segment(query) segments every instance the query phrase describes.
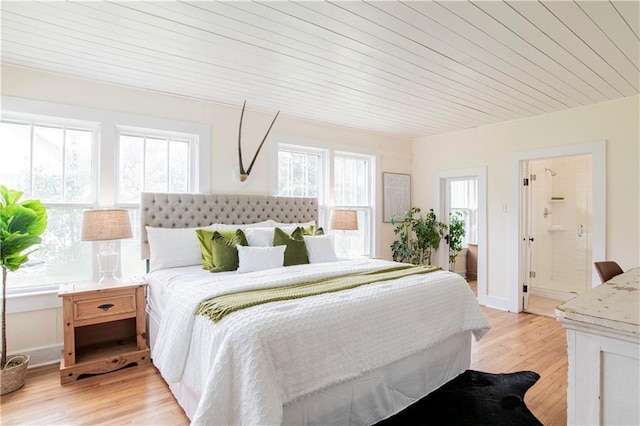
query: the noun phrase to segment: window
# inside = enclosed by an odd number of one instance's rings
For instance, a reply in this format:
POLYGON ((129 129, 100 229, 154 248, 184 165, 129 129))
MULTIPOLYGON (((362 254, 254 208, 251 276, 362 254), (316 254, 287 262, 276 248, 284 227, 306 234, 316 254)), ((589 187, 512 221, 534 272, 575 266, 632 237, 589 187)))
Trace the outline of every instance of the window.
POLYGON ((189 148, 194 138, 181 139, 123 132, 119 134, 119 191, 118 198, 120 203, 139 203, 141 191, 154 192, 189 192, 189 148))
POLYGON ((192 191, 191 181, 190 158, 191 146, 195 144, 196 139, 195 135, 164 135, 160 132, 152 132, 141 130, 128 130, 124 128, 118 132, 119 159, 118 168, 118 205, 123 208, 128 208, 130 212, 133 235, 133 239, 121 240, 121 260, 122 276, 128 276, 145 273, 139 256, 140 246, 140 228, 134 225, 140 223, 140 192, 169 192, 184 193, 192 191))
POLYGON ((297 197, 318 197, 321 193, 320 189, 322 154, 314 152, 304 152, 298 151, 291 149, 280 149, 278 153, 278 194, 282 196, 297 197))
POLYGON ((91 125, 68 126, 51 122, 44 124, 28 121, 14 121, 2 120, 0 124, 0 152, 11 153, 11 159, 3 159, 0 174, 0 184, 24 192, 22 200, 39 199, 47 208, 48 226, 38 250, 29 256, 29 262, 12 274, 9 283, 12 289, 81 279, 91 277, 91 246, 80 242, 82 211, 93 206, 95 195, 93 163, 95 130, 91 125))
POLYGON ((335 153, 334 158, 334 208, 356 210, 358 217, 358 231, 336 231, 334 237, 336 246, 344 256, 357 256, 361 255, 368 256, 372 255, 370 238, 372 228, 371 224, 372 210, 371 182, 372 178, 371 169, 371 157, 345 153, 335 153))
POLYGON ((319 218, 318 223, 323 224, 327 215, 326 189, 325 186, 325 171, 327 152, 326 150, 317 149, 299 146, 280 144, 278 151, 278 172, 277 181, 278 185, 277 192, 278 196, 297 197, 313 197, 318 199, 319 207, 319 218))
POLYGON ((140 191, 177 192, 208 192, 210 173, 209 127, 174 121, 6 97, 2 97, 3 109, 0 121, 0 152, 11 152, 11 162, 4 159, 0 171, 0 184, 24 192, 23 199, 40 199, 47 208, 48 226, 38 250, 29 256, 30 262, 11 275, 9 293, 20 293, 56 289, 59 283, 87 280, 97 277, 96 244, 81 241, 82 210, 94 208, 118 207, 130 210, 134 238, 120 241, 122 277, 145 273, 144 262, 140 259, 139 222, 140 191))
POLYGON ((373 214, 374 209, 373 184, 375 157, 369 155, 287 144, 280 144, 278 148, 278 182, 277 195, 285 196, 318 197, 319 206, 319 224, 328 229, 331 208, 357 210, 359 229, 355 231, 335 231, 334 240, 338 253, 347 256, 369 256, 373 254, 374 235, 373 214), (330 169, 333 173, 326 173, 330 169))
POLYGON ((465 235, 463 239, 463 246, 467 246, 469 243, 473 244, 477 244, 478 201, 478 182, 476 178, 470 179, 452 180, 450 183, 450 196, 451 212, 461 212, 465 223, 465 235))

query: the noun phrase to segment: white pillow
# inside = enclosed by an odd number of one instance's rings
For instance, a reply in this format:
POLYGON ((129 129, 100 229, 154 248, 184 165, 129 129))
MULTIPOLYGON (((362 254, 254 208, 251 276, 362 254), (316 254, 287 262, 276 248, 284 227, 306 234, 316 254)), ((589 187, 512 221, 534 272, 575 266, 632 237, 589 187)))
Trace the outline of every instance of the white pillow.
MULTIPOLYGON (((273 247, 274 233, 275 227, 249 227, 244 229, 244 232, 249 246, 260 247, 273 247)), ((290 235, 298 227, 295 225, 286 225, 279 228, 290 235)))
POLYGON ((273 246, 274 234, 275 228, 271 227, 264 228, 260 227, 261 228, 248 228, 244 230, 245 235, 249 246, 258 247, 269 247, 273 246))
POLYGON ((315 263, 332 262, 338 260, 333 247, 333 243, 329 235, 322 235, 318 236, 304 236, 304 240, 306 245, 309 261, 309 263, 315 263))
POLYGON ((316 225, 315 221, 311 221, 303 223, 282 223, 271 220, 271 226, 276 227, 278 227, 282 229, 285 227, 293 227, 294 230, 297 227, 303 227, 316 226, 316 225))
POLYGON ((271 220, 266 220, 268 221, 264 221, 248 224, 221 224, 217 223, 210 226, 217 231, 226 230, 247 229, 253 227, 271 227, 271 220))
POLYGON ((196 229, 211 229, 211 227, 189 228, 159 228, 146 226, 150 252, 149 265, 150 271, 169 268, 201 264, 201 251, 199 242, 196 233, 196 229))
POLYGON ((238 273, 244 273, 282 267, 284 263, 284 253, 287 246, 263 247, 250 247, 237 245, 238 252, 239 266, 237 270, 238 273))

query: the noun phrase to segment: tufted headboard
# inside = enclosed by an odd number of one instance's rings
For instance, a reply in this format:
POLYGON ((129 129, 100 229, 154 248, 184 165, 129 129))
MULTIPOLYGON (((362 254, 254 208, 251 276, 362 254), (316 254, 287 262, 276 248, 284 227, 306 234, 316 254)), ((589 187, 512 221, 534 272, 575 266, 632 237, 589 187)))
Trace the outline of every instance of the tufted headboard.
POLYGON ((282 223, 292 223, 313 221, 318 222, 318 203, 316 198, 262 196, 254 195, 169 193, 142 193, 141 200, 141 259, 149 259, 149 249, 147 233, 145 226, 173 228, 181 228, 207 226, 214 223, 231 224, 240 224, 253 223, 270 219, 282 223))

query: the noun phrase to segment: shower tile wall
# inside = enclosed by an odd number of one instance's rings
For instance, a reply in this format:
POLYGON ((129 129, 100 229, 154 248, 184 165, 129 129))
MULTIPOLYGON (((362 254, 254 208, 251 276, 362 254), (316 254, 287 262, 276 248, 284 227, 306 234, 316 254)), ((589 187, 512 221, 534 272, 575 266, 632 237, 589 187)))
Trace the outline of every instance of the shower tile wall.
POLYGON ((536 240, 536 247, 539 254, 532 266, 536 273, 536 279, 532 281, 532 286, 561 293, 581 293, 591 286, 591 245, 592 241, 591 228, 592 172, 590 156, 576 156, 543 161, 538 167, 536 192, 541 193, 535 196, 540 213, 534 212, 535 227, 539 236, 536 240), (544 207, 551 213, 544 218, 544 207), (545 167, 554 171, 555 177, 549 171, 545 171, 545 167), (552 200, 559 197, 565 200, 559 201, 552 200))

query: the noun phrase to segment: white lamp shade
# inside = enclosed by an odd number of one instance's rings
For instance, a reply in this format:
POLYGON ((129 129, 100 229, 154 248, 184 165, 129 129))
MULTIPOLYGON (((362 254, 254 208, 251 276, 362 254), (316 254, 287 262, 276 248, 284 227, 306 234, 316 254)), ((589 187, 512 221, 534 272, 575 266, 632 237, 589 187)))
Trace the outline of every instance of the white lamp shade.
POLYGON ((358 230, 358 219, 356 210, 333 210, 331 218, 331 228, 335 230, 358 230))
POLYGON ((81 240, 85 241, 100 241, 130 238, 132 237, 132 233, 128 211, 123 209, 98 209, 94 210, 85 210, 83 213, 83 219, 81 240))

